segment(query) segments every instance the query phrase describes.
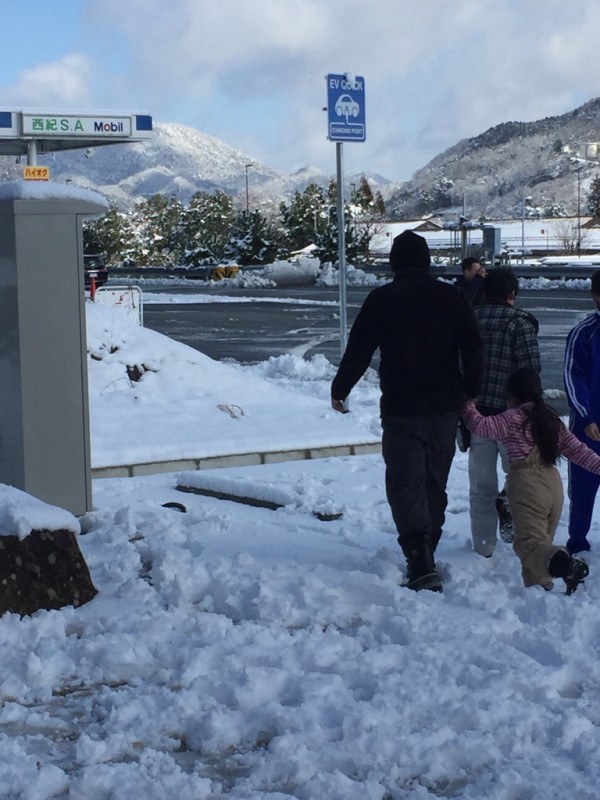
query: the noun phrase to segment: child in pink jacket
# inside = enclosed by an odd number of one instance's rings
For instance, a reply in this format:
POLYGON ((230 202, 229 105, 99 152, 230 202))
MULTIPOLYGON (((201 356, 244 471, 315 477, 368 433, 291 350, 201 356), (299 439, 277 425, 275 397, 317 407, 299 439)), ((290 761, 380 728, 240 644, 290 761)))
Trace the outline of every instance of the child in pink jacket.
POLYGON ((469 429, 480 437, 501 440, 509 454, 510 466, 506 487, 514 525, 513 547, 521 562, 524 586, 539 585, 548 590, 553 587, 552 578, 559 577, 565 581, 567 595, 571 595, 590 572, 585 561, 571 557, 566 548, 553 545, 553 539, 563 507, 563 486, 556 464, 561 455, 593 473, 600 474, 600 457, 572 434, 565 426, 555 412, 544 403, 540 379, 537 372, 529 368, 516 369, 509 377, 507 387, 510 408, 506 411, 492 416, 482 416, 470 400, 464 404, 462 416, 469 429))

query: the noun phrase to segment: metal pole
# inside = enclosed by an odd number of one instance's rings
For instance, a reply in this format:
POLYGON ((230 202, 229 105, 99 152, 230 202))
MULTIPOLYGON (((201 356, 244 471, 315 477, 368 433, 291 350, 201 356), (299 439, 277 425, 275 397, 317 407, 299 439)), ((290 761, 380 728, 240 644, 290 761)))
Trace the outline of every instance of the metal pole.
POLYGON ((467 254, 467 237, 466 218, 462 217, 460 222, 461 244, 461 260, 466 258, 467 254))
POLYGON ((252 164, 246 164, 245 167, 245 183, 246 205, 246 212, 249 213, 249 196, 248 173, 248 169, 252 167, 252 164))
POLYGON ((343 144, 336 141, 337 192, 338 249, 339 282, 340 326, 340 353, 342 357, 346 348, 347 338, 347 316, 346 291, 345 234, 344 196, 343 183, 343 144))
POLYGON ((521 228, 522 249, 521 256, 521 264, 524 264, 525 235, 525 189, 523 186, 522 191, 521 228))
POLYGON ((577 249, 577 254, 579 258, 581 255, 581 167, 577 170, 578 184, 578 226, 577 249))
POLYGON ((37 140, 29 140, 27 143, 27 166, 37 166, 37 140))

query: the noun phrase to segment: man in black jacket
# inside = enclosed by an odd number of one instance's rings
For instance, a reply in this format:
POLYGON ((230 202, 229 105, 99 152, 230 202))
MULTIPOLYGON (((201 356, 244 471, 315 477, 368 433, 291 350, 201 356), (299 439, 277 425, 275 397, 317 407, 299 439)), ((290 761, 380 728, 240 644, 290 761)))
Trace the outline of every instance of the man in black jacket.
POLYGON ((382 448, 386 469, 386 493, 398 535, 398 541, 407 561, 408 588, 417 590, 425 588, 440 591, 443 585, 435 568, 434 553, 441 536, 447 502, 446 484, 454 452, 459 411, 465 397, 474 398, 479 392, 483 367, 481 338, 469 301, 458 289, 435 279, 430 272, 430 255, 426 240, 409 230, 394 238, 390 256, 391 269, 395 274, 392 282, 371 292, 366 299, 352 327, 347 347, 332 385, 332 407, 344 412, 344 401, 368 367, 377 348, 380 352, 381 415, 383 431, 382 448))
POLYGON ((473 306, 481 305, 484 301, 484 291, 483 284, 486 271, 479 259, 472 257, 468 257, 462 260, 461 265, 462 275, 456 280, 454 285, 461 289, 465 294, 473 306))

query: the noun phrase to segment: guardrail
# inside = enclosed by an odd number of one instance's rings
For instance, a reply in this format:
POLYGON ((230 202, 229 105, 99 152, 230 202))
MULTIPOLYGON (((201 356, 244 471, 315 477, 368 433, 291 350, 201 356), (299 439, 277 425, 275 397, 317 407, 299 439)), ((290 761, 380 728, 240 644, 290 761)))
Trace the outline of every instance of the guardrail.
POLYGON ((183 278, 193 280, 208 280, 217 267, 183 267, 167 266, 163 267, 149 266, 147 267, 113 267, 109 268, 109 277, 118 279, 122 278, 183 278))
MULTIPOLYGON (((580 279, 591 278, 592 274, 600 269, 599 265, 572 265, 566 264, 536 265, 512 263, 511 268, 518 277, 527 278, 533 278, 540 277, 557 280, 580 279)), ((439 266, 432 264, 431 270, 436 276, 454 278, 459 277, 462 273, 459 265, 448 266, 444 265, 439 266)), ((380 273, 390 273, 389 262, 382 259, 366 269, 380 273)))
MULTIPOLYGON (((217 278, 220 267, 195 267, 191 268, 181 267, 113 267, 108 270, 110 279, 133 278, 180 278, 192 280, 208 280, 217 278)), ((583 266, 567 265, 533 265, 514 263, 511 266, 516 275, 523 278, 533 278, 540 277, 557 280, 582 279, 590 278, 593 273, 600 268, 596 265, 583 266)), ((432 264, 432 272, 437 276, 451 278, 456 278, 462 273, 459 265, 445 266, 438 266, 432 264)), ((390 272, 388 259, 375 260, 372 264, 359 266, 365 271, 389 276, 390 272)), ((238 268, 241 272, 263 269, 265 265, 249 266, 238 268)))

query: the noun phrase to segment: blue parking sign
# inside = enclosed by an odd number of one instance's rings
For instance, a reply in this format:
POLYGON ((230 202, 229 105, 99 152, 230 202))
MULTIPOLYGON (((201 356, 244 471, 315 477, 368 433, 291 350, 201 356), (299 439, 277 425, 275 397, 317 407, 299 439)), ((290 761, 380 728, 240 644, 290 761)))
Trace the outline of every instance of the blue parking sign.
POLYGON ((326 75, 327 85, 328 137, 331 141, 342 142, 364 142, 366 138, 365 89, 364 77, 360 76, 351 76, 347 74, 330 74, 326 75))

